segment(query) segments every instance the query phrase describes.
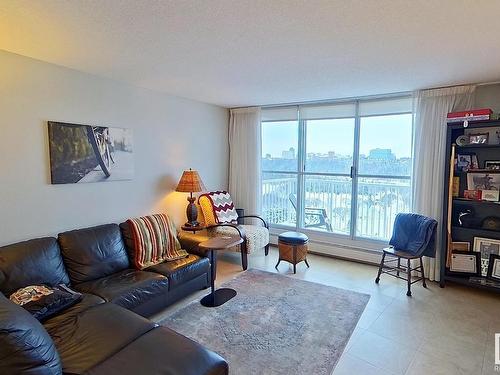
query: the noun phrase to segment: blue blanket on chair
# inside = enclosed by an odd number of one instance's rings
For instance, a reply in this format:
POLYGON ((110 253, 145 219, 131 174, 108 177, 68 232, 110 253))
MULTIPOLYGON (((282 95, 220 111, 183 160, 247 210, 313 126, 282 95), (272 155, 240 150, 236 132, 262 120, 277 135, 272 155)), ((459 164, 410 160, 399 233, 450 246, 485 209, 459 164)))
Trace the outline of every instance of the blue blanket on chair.
POLYGON ((431 218, 422 215, 410 213, 401 213, 396 216, 394 226, 392 237, 389 243, 392 246, 397 250, 405 251, 414 255, 433 257, 435 257, 435 241, 437 221, 431 218))

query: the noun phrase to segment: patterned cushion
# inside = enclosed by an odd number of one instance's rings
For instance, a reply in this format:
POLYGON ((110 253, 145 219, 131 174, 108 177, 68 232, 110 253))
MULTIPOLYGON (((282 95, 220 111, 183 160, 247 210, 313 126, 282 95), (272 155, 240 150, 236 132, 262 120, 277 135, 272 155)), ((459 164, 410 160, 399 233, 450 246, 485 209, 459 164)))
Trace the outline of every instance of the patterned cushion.
POLYGON ((75 292, 63 285, 54 288, 50 288, 43 285, 32 285, 19 289, 10 296, 10 300, 16 304, 20 305, 33 315, 37 319, 42 321, 70 307, 78 302, 83 296, 79 293, 75 292))
POLYGON ((212 211, 215 218, 216 223, 232 223, 237 221, 238 215, 235 208, 231 197, 229 193, 225 191, 217 191, 201 195, 199 200, 203 210, 206 222, 212 220, 211 215, 206 208, 208 208, 205 200, 208 199, 211 204, 212 211))
POLYGON ((162 262, 180 259, 188 256, 187 252, 181 249, 174 224, 166 214, 157 214, 128 220, 134 243, 134 255, 135 267, 140 270, 162 262))
MULTIPOLYGON (((257 251, 263 248, 269 244, 269 232, 267 228, 261 226, 253 225, 239 225, 239 227, 242 227, 245 232, 246 236, 246 243, 247 247, 246 252, 249 253, 257 251)), ((226 226, 227 227, 218 227, 210 229, 208 231, 209 236, 214 237, 224 235, 237 235, 238 233, 234 228, 226 226)), ((240 244, 230 249, 232 251, 240 252, 240 244)))

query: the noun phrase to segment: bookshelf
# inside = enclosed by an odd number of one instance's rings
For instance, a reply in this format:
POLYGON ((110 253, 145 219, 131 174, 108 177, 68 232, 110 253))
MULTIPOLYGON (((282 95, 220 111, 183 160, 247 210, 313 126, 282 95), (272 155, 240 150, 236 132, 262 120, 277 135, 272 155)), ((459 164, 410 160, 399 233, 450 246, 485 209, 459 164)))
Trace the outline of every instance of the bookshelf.
POLYGON ((500 293, 500 284, 488 280, 486 276, 471 277, 458 275, 449 271, 447 267, 448 243, 448 214, 451 209, 451 238, 453 242, 470 242, 470 250, 474 251, 474 238, 478 237, 496 240, 500 240, 500 230, 487 229, 482 227, 483 220, 490 217, 500 217, 500 202, 496 202, 481 200, 473 200, 464 198, 464 191, 468 189, 468 173, 480 173, 500 177, 500 170, 486 170, 484 161, 500 161, 500 141, 496 132, 500 132, 500 120, 486 120, 484 121, 470 121, 465 128, 463 123, 447 124, 445 171, 445 184, 443 196, 443 216, 441 236, 441 287, 445 286, 448 281, 500 293), (454 177, 459 177, 458 196, 454 196, 449 202, 449 189, 450 161, 452 153, 452 145, 455 145, 455 158, 459 155, 475 155, 479 164, 476 168, 468 171, 462 171, 454 165, 454 177), (477 134, 480 133, 489 133, 489 143, 460 146, 456 145, 457 138, 465 134, 477 134), (468 216, 468 219, 460 224, 458 219, 461 213, 470 210, 474 213, 468 216))

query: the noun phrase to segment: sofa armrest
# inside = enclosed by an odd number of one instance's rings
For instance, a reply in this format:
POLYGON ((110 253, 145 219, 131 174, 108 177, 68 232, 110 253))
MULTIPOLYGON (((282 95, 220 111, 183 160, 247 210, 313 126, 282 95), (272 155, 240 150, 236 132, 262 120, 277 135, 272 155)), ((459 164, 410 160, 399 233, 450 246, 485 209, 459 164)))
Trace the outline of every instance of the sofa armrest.
POLYGON ((206 251, 199 249, 198 245, 203 242, 208 240, 211 238, 205 233, 201 234, 197 234, 189 232, 180 232, 178 235, 178 239, 181 245, 182 249, 183 249, 190 253, 203 257, 207 257, 206 251))

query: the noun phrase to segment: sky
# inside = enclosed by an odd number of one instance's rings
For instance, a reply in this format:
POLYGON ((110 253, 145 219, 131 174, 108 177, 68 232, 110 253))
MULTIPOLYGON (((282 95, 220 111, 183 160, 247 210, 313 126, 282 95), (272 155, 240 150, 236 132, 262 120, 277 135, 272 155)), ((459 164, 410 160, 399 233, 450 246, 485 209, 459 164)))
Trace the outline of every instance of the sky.
MULTIPOLYGON (((368 155, 370 150, 378 148, 389 149, 399 158, 411 156, 412 124, 412 114, 401 115, 366 117, 361 119, 360 136, 360 154, 368 155)), ((325 154, 331 151, 346 156, 353 154, 354 140, 354 119, 334 119, 332 120, 308 120, 306 127, 306 153, 320 153, 325 154)), ((262 130, 262 155, 271 154, 272 157, 282 157, 282 151, 294 147, 297 153, 298 147, 298 126, 296 121, 277 123, 263 123, 262 130)))

